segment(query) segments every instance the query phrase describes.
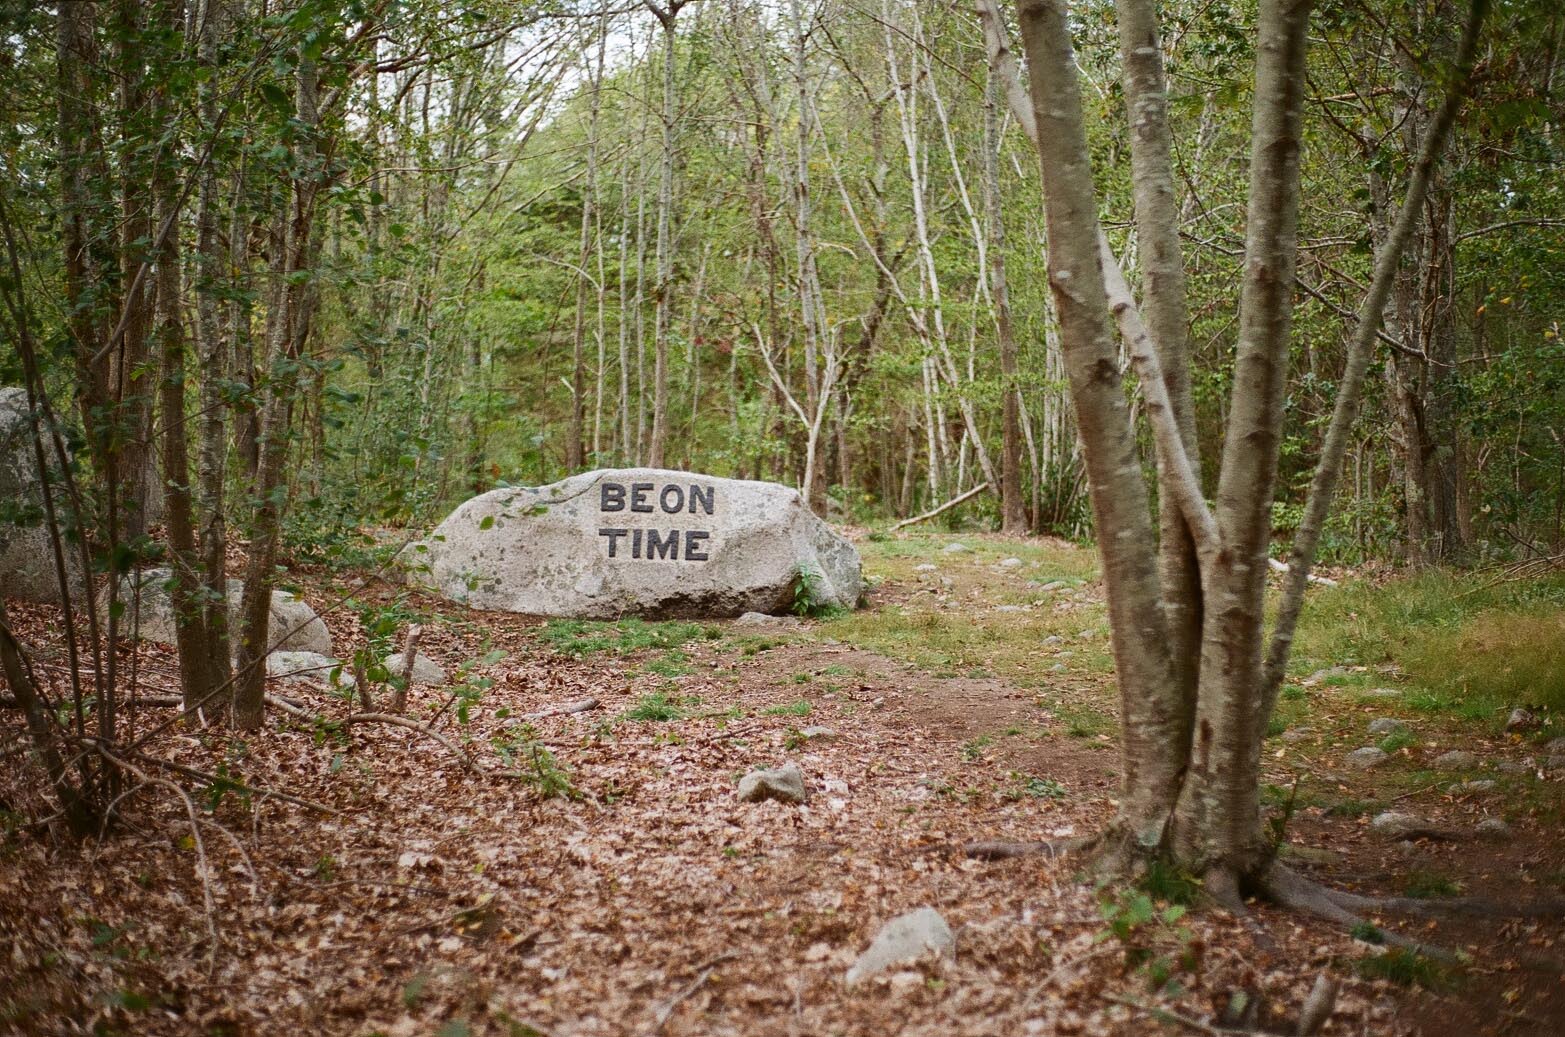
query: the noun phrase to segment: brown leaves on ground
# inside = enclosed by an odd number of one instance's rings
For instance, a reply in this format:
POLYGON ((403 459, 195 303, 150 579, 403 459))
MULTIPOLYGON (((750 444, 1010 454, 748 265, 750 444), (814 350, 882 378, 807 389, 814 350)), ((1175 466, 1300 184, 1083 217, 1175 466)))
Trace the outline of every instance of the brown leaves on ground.
MULTIPOLYGON (((1260 908, 1257 925, 1082 883, 1070 863, 1037 857, 982 863, 957 852, 969 840, 1058 838, 1091 832, 1111 814, 1117 755, 1097 739, 1077 740, 1037 701, 994 680, 938 679, 881 656, 795 634, 772 640, 730 628, 683 646, 684 660, 655 651, 571 659, 553 653, 529 619, 473 614, 431 599, 418 604, 453 621, 426 624, 422 650, 449 670, 498 648, 506 658, 471 671, 494 683, 460 713, 449 689, 414 688, 409 713, 462 742, 482 774, 418 732, 370 723, 341 730, 273 714, 268 731, 243 740, 217 729, 173 731, 152 745, 164 758, 330 806, 337 817, 260 795, 196 788, 219 943, 208 940, 196 847, 183 804, 153 785, 126 798, 106 839, 76 846, 48 827, 14 827, 2 846, 0 1032, 29 1033, 448 1035, 469 1034, 1145 1034, 1160 1004, 1193 1019, 1216 1019, 1237 997, 1262 999, 1274 1023, 1295 1012, 1322 967, 1344 975, 1344 991, 1325 1033, 1413 1033, 1403 1009, 1437 997, 1355 977, 1351 964, 1368 950, 1330 927, 1260 908), (888 919, 927 904, 958 932, 955 962, 917 962, 845 992, 842 973, 888 919), (805 806, 737 802, 734 786, 748 768, 799 763, 813 793, 805 806), (513 717, 591 695, 599 710, 533 720, 531 742, 513 717), (677 719, 630 720, 649 695, 673 709, 677 719)), ((12 765, 0 783, 0 796, 17 819, 47 814, 30 767, 12 765)), ((289 689, 329 722, 352 706, 322 690, 289 689)), ((167 681, 169 652, 142 647, 142 679, 167 681)), ((352 616, 328 616, 340 653, 361 637, 352 616)), ((13 761, 21 761, 18 718, 4 714, 0 728, 13 761)), ((1547 954, 1553 937, 1536 927, 1510 934, 1547 954)), ((1551 1001, 1517 1006, 1522 1019, 1558 1010, 1551 1001)), ((19 610, 40 639, 45 609, 19 610)), ((148 708, 139 724, 168 715, 148 708)))

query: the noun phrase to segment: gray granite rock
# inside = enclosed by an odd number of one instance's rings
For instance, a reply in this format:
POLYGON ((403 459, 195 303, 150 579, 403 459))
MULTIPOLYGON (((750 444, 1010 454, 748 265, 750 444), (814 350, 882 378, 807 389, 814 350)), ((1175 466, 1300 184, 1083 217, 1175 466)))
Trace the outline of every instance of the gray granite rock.
POLYGON ((1344 758, 1344 763, 1353 770, 1368 770, 1378 766, 1385 762, 1389 757, 1387 753, 1377 747, 1363 747, 1347 754, 1344 758))
POLYGON ((973 549, 962 543, 956 541, 945 546, 942 550, 942 554, 952 555, 966 553, 970 553, 973 549))
MULTIPOLYGON (((415 654, 413 662, 413 670, 410 682, 415 685, 438 686, 445 684, 447 679, 446 670, 423 654, 415 654)), ((404 665, 404 654, 399 652, 386 657, 383 661, 383 665, 392 676, 400 676, 404 665)))
POLYGON ((1380 737, 1385 737, 1411 731, 1407 724, 1397 719, 1389 717, 1380 717, 1370 723, 1367 730, 1370 735, 1380 737))
MULTIPOLYGON (((119 627, 128 637, 133 631, 139 639, 174 644, 176 639, 174 608, 169 588, 173 573, 168 567, 137 571, 122 581, 120 595, 125 607, 119 627)), ((268 634, 273 652, 308 652, 326 656, 333 655, 330 631, 308 603, 288 591, 274 590, 271 598, 268 634)), ((243 580, 230 579, 226 582, 231 631, 237 631, 238 613, 244 589, 243 580)))
POLYGON ((895 965, 915 962, 929 954, 939 957, 954 956, 955 935, 941 915, 932 908, 924 907, 893 919, 880 930, 867 950, 860 955, 845 975, 845 984, 851 988, 865 979, 885 971, 895 965))
POLYGON ((1019 558, 1013 557, 1009 557, 1002 560, 998 563, 999 567, 1008 569, 1020 567, 1024 565, 1023 561, 1019 558))
POLYGON ((743 802, 757 802, 773 799, 789 803, 803 803, 809 798, 803 773, 796 763, 790 762, 781 767, 773 769, 758 769, 743 776, 738 787, 738 798, 743 802))
POLYGON ((1475 753, 1465 750, 1452 750, 1438 756, 1430 763, 1433 769, 1444 771, 1450 771, 1473 770, 1480 766, 1480 759, 1475 753))
POLYGON ((795 606, 802 573, 816 605, 856 608, 864 587, 857 548, 810 511, 796 490, 773 483, 727 479, 677 471, 639 468, 592 471, 542 487, 497 489, 460 504, 426 539, 410 545, 398 557, 412 581, 471 607, 540 615, 592 618, 736 617, 746 612, 783 613, 795 606))
POLYGON ((1475 828, 1475 833, 1479 838, 1490 841, 1501 841, 1512 837, 1512 828, 1503 820, 1496 817, 1489 817, 1479 822, 1475 828))

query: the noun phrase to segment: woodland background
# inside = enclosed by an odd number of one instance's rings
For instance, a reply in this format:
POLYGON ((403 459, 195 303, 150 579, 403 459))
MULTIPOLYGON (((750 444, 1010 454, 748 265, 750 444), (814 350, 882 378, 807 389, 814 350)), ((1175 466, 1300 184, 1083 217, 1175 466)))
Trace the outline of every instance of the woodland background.
MULTIPOLYGON (((3 216, 11 249, 0 385, 27 381, 19 325, 27 323, 37 382, 56 401, 80 461, 100 472, 97 509, 119 494, 113 541, 140 557, 159 549, 140 535, 160 515, 159 434, 182 433, 198 533, 220 516, 246 539, 280 538, 304 554, 363 559, 362 527, 427 521, 466 496, 503 484, 539 484, 588 467, 649 463, 805 485, 817 511, 864 524, 910 515, 987 482, 968 515, 1019 530, 1086 536, 1090 520, 1043 269, 1047 251, 1035 160, 988 77, 977 21, 964 6, 890 2, 598 6, 486 2, 150 2, 4 5, 3 216)), ((1565 374, 1559 332, 1565 226, 1559 194, 1562 14, 1552 3, 1502 3, 1487 28, 1475 83, 1400 275, 1322 560, 1474 560, 1556 553, 1565 534, 1565 374)), ((1459 20, 1443 5, 1328 1, 1314 15, 1292 385, 1275 526, 1285 536, 1296 517, 1375 243, 1434 103, 1459 20)), ((1169 3, 1163 11, 1203 457, 1215 458, 1234 343, 1254 4, 1169 3)), ((1133 269, 1128 153, 1111 4, 1075 8, 1105 220, 1117 252, 1133 269)))

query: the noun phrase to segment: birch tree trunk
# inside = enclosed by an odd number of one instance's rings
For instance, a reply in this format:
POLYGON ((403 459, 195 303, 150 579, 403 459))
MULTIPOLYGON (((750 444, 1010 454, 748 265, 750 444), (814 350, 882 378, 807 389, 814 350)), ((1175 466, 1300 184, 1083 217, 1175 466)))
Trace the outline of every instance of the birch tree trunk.
POLYGON ((653 468, 663 467, 668 433, 668 396, 670 315, 673 285, 673 243, 671 237, 675 153, 675 102, 676 18, 686 0, 670 0, 665 8, 648 2, 649 8, 661 23, 663 46, 661 140, 656 230, 653 405, 652 426, 647 462, 653 468))

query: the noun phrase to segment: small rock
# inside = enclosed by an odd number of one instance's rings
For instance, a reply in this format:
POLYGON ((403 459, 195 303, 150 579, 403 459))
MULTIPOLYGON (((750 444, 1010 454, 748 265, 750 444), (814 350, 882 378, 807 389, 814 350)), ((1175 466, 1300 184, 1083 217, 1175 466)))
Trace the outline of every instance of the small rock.
POLYGON ((1476 754, 1465 750, 1453 750, 1440 755, 1431 762, 1432 769, 1446 771, 1472 770, 1478 768, 1480 761, 1476 754))
POLYGON ((954 542, 945 546, 942 551, 943 554, 951 555, 971 552, 972 549, 966 545, 959 542, 954 542))
POLYGON ((1091 639, 1097 636, 1097 631, 1092 628, 1088 628, 1081 630, 1078 634, 1079 639, 1091 639))
POLYGON ((742 614, 734 620, 734 625, 742 627, 795 627, 801 624, 800 618, 796 616, 776 616, 760 612, 753 611, 742 614))
POLYGON ((1068 588, 1069 584, 1064 581, 1055 580, 1042 585, 1040 590, 1044 592, 1051 592, 1068 588))
POLYGON ((799 730, 798 735, 806 740, 815 741, 831 741, 838 739, 838 731, 829 727, 818 725, 812 725, 799 730))
POLYGON ((1543 768, 1549 770, 1565 770, 1565 755, 1552 755, 1545 758, 1542 763, 1543 768))
POLYGON ((1492 791, 1497 787, 1497 783, 1490 779, 1476 779, 1462 782, 1455 786, 1455 791, 1462 793, 1480 793, 1492 791))
POLYGON ((998 563, 999 566, 1007 569, 1020 567, 1024 564, 1022 560, 1016 557, 1009 557, 1002 560, 998 563))
POLYGON ((878 933, 867 950, 862 953, 845 975, 845 984, 850 987, 897 964, 916 961, 931 951, 938 957, 949 957, 954 954, 955 936, 943 917, 932 908, 925 907, 892 919, 878 933))
POLYGON ((1507 733, 1523 732, 1536 728, 1540 722, 1538 716, 1530 710, 1524 707, 1519 707, 1512 710, 1506 722, 1505 729, 1507 733))
POLYGON ((1063 639, 1058 635, 1050 635, 1043 640, 1042 644, 1046 646, 1051 646, 1063 643, 1063 639))
POLYGON ((1320 683, 1328 678, 1347 676, 1350 672, 1347 667, 1335 666, 1316 671, 1302 681, 1304 685, 1309 686, 1320 683))
POLYGON ((808 797, 803 773, 796 763, 790 762, 779 768, 755 770, 745 775, 739 783, 738 795, 741 802, 757 802, 773 799, 789 803, 804 803, 808 797))
POLYGON ((1501 773, 1513 775, 1521 775, 1533 773, 1535 765, 1531 759, 1523 760, 1511 760, 1507 759, 1499 762, 1496 766, 1501 773))
POLYGON ((1384 687, 1380 687, 1367 690, 1361 693, 1363 697, 1374 698, 1388 699, 1401 697, 1402 693, 1399 689, 1384 687))
POLYGON ((1343 760, 1346 765, 1357 770, 1368 770, 1378 766, 1383 763, 1389 758, 1387 753, 1377 747, 1363 747, 1347 754, 1343 760))
POLYGON ((1002 605, 995 608, 995 611, 1001 613, 1021 613, 1026 611, 1025 607, 1016 605, 1002 605))
MULTIPOLYGON (((329 681, 331 672, 336 668, 344 665, 338 660, 315 652, 303 651, 273 651, 265 659, 267 677, 282 680, 289 683, 317 683, 324 685, 329 681)), ((342 675, 351 687, 352 679, 345 667, 342 675)))
POLYGON ((1068 668, 1064 663, 1059 663, 1057 662, 1050 667, 1050 672, 1060 673, 1067 672, 1068 668))
POLYGON ((1498 841, 1510 838, 1512 834, 1512 828, 1503 820, 1496 817, 1489 817, 1479 822, 1475 828, 1475 834, 1481 839, 1498 841))
POLYGON ((1406 724, 1399 720, 1389 717, 1381 717, 1372 721, 1368 727, 1368 733, 1373 736, 1383 737, 1405 733, 1410 730, 1406 724))
POLYGON ((1396 811, 1387 811, 1374 816, 1369 825, 1370 831, 1389 840, 1403 840, 1416 838, 1431 831, 1432 827, 1427 821, 1414 815, 1396 811))
MULTIPOLYGON (((446 671, 432 660, 421 654, 415 654, 413 662, 413 671, 411 675, 411 683, 415 685, 440 686, 447 681, 446 671)), ((391 655, 383 660, 383 665, 392 676, 400 677, 404 664, 404 654, 399 652, 391 655)))
POLYGON ((923 563, 914 567, 914 572, 933 572, 938 571, 938 566, 931 563, 923 563))
POLYGON ((1298 743, 1307 740, 1315 735, 1315 729, 1311 727, 1305 726, 1304 727, 1292 728, 1284 731, 1279 737, 1285 742, 1292 743, 1298 743))
POLYGON ((1551 739, 1544 747, 1545 754, 1550 755, 1565 755, 1565 737, 1551 739))

